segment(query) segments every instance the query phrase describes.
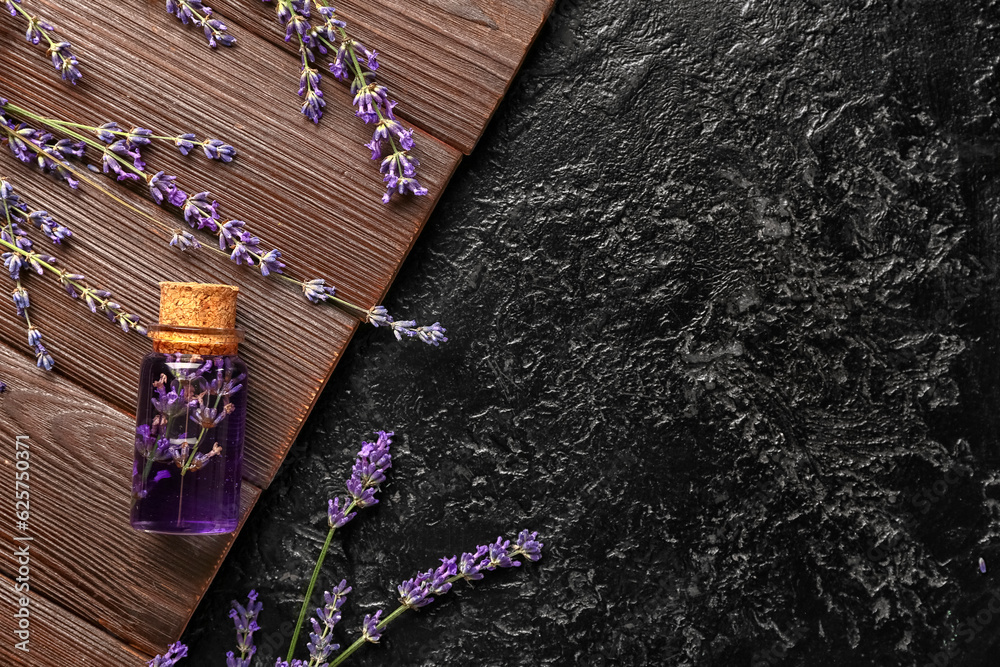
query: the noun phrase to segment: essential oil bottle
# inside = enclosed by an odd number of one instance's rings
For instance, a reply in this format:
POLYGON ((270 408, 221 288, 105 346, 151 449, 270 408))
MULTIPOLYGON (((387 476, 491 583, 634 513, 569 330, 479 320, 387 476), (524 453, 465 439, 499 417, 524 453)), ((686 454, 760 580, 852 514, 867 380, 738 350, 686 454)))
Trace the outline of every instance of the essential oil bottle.
POLYGON ((235 327, 238 288, 227 285, 161 282, 160 323, 149 328, 154 350, 141 363, 132 487, 131 526, 137 530, 161 533, 200 534, 228 533, 238 528, 247 394, 247 368, 237 354, 243 333, 235 327))

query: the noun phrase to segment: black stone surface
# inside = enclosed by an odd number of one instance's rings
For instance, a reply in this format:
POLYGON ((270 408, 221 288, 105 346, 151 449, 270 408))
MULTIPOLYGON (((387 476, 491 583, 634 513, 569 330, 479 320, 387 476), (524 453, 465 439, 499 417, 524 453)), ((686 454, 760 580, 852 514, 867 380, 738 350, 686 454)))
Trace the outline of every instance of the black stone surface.
POLYGON ((491 576, 399 621, 347 665, 993 665, 1000 654, 1000 549, 997 283, 1000 131, 1000 2, 965 0, 603 0, 562 0, 478 149, 462 166, 386 303, 393 312, 446 323, 452 341, 440 349, 398 344, 381 330, 356 337, 278 478, 263 497, 187 632, 192 665, 221 665, 234 640, 227 604, 256 587, 265 605, 257 665, 271 666, 287 645, 289 625, 325 534, 325 500, 339 493, 361 439, 377 428, 396 430, 395 464, 380 503, 335 537, 320 586, 347 578, 354 587, 339 634, 343 644, 355 638, 363 614, 394 607, 394 584, 446 556, 526 526, 541 533, 546 553, 541 562, 491 576))

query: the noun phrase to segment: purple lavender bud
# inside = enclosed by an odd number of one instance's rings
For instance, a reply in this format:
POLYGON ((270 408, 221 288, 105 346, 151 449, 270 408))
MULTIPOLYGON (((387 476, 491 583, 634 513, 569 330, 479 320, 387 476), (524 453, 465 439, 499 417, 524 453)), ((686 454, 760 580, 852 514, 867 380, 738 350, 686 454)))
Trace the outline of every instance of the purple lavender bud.
POLYGON ((330 297, 335 295, 335 288, 332 286, 326 286, 324 279, 313 279, 302 284, 303 292, 306 298, 313 303, 317 303, 325 301, 330 297))
MULTIPOLYGON (((5 0, 6 7, 12 17, 17 17, 17 11, 13 4, 20 4, 21 0, 5 0)), ((4 100, 4 105, 6 104, 6 100, 4 100)))
POLYGON ((518 567, 522 564, 518 561, 512 560, 509 553, 510 541, 498 537, 495 543, 488 545, 489 549, 487 560, 482 564, 487 570, 492 571, 498 567, 503 568, 518 567))
POLYGON ((471 554, 466 552, 461 555, 458 565, 458 571, 467 581, 481 580, 484 576, 480 571, 483 557, 488 553, 488 546, 484 545, 477 546, 476 552, 471 554))
POLYGON ((377 644, 381 637, 381 632, 377 627, 379 623, 382 612, 382 610, 378 610, 374 615, 366 615, 363 622, 362 632, 362 636, 365 641, 377 644))
POLYGON ((121 128, 114 122, 109 122, 102 125, 98 128, 96 133, 99 139, 105 143, 109 144, 117 141, 118 137, 114 132, 120 132, 121 128))
POLYGON ((5 252, 0 257, 2 257, 4 265, 7 269, 12 280, 18 280, 23 263, 20 255, 12 252, 5 252))
POLYGON ((8 387, 7 386, 1 379, 0 382, 0 394, 2 394, 6 392, 8 387))
POLYGON ((520 532, 515 543, 519 552, 524 555, 531 561, 538 561, 541 557, 541 550, 544 544, 537 541, 538 532, 530 532, 525 529, 520 532))
POLYGON ((347 506, 347 502, 342 503, 338 497, 328 501, 328 520, 329 526, 333 529, 342 527, 352 520, 356 515, 356 511, 345 515, 345 511, 347 506))
POLYGON ((457 557, 453 556, 454 557, 441 559, 441 565, 437 568, 428 583, 429 592, 436 595, 442 595, 448 592, 452 586, 448 579, 457 574, 457 557))
POLYGON ((71 44, 67 42, 55 42, 48 49, 54 67, 61 75, 62 79, 67 81, 74 85, 82 76, 78 68, 78 63, 77 58, 71 53, 71 44))
POLYGON ((430 591, 428 587, 428 582, 433 575, 434 570, 428 570, 427 572, 419 574, 415 577, 402 582, 398 587, 398 591, 400 595, 399 602, 411 609, 417 609, 433 602, 433 597, 429 597, 430 591))
POLYGON ((280 274, 285 266, 280 260, 281 254, 279 249, 273 249, 260 256, 260 268, 262 275, 266 277, 271 273, 276 273, 280 274))
POLYGON ((25 310, 29 308, 30 306, 29 294, 23 287, 19 286, 13 290, 12 295, 13 301, 17 310, 17 316, 23 316, 25 310))
POLYGON ((358 507, 362 508, 375 505, 379 502, 374 496, 376 488, 367 488, 359 481, 352 478, 346 481, 346 487, 354 502, 358 507))
POLYGON ((177 247, 184 251, 191 249, 197 249, 201 247, 201 245, 191 233, 184 230, 175 230, 174 234, 169 244, 169 245, 177 247))
POLYGON ((391 324, 393 320, 384 306, 379 305, 371 308, 368 312, 368 320, 374 327, 387 326, 391 324))
POLYGON ((152 130, 134 127, 129 132, 126 136, 127 142, 133 146, 140 146, 149 145, 151 142, 150 136, 152 135, 152 130))
POLYGON ((431 325, 418 327, 415 331, 418 338, 423 342, 434 346, 438 346, 442 343, 448 341, 448 338, 444 335, 447 331, 438 321, 431 325))
POLYGON ((182 207, 185 203, 187 199, 187 193, 177 187, 175 182, 177 177, 171 175, 167 175, 162 171, 158 172, 149 179, 148 185, 150 196, 157 204, 162 205, 166 202, 178 207, 182 207))
POLYGON ((233 146, 226 144, 222 141, 217 139, 211 139, 203 144, 203 153, 210 159, 219 160, 226 163, 231 162, 236 154, 236 150, 233 146))
POLYGON ((249 266, 254 266, 254 261, 246 245, 240 241, 234 243, 232 251, 229 258, 238 265, 245 263, 249 266))
POLYGON ((194 145, 193 141, 197 138, 195 134, 186 133, 188 134, 181 134, 175 138, 175 146, 180 150, 181 154, 186 156, 190 151, 194 149, 194 145))
POLYGON ((79 158, 83 158, 85 154, 86 145, 84 141, 79 141, 64 138, 57 141, 54 147, 58 150, 61 158, 63 153, 79 158))
POLYGON ((244 221, 234 220, 230 220, 219 226, 218 232, 219 234, 219 246, 220 250, 225 250, 229 247, 233 247, 237 242, 242 229, 245 225, 244 221))
POLYGON ((200 227, 207 227, 213 230, 217 227, 215 221, 219 217, 217 211, 218 203, 214 200, 209 203, 210 194, 207 191, 194 194, 187 197, 183 206, 185 220, 193 227, 197 224, 200 227))
POLYGON ((55 364, 55 361, 42 345, 38 344, 35 348, 36 354, 36 366, 44 370, 49 371, 53 369, 55 364))
POLYGON ((987 571, 986 563, 984 559, 981 556, 979 559, 979 569, 981 573, 981 574, 985 574, 987 571))
POLYGON ((330 64, 329 68, 334 77, 340 80, 345 80, 349 78, 349 74, 346 65, 346 60, 348 56, 347 45, 342 42, 335 57, 334 62, 330 64))
POLYGON ((31 347, 35 347, 39 346, 42 342, 43 337, 41 332, 35 326, 31 326, 28 328, 27 337, 28 343, 31 347))
POLYGON ((138 175, 124 170, 121 166, 118 159, 110 152, 107 150, 102 154, 103 173, 107 174, 111 173, 115 175, 117 181, 138 180, 138 175))
POLYGON ((183 658, 187 656, 188 648, 180 642, 176 642, 169 647, 166 653, 155 657, 147 663, 147 667, 173 667, 183 658))

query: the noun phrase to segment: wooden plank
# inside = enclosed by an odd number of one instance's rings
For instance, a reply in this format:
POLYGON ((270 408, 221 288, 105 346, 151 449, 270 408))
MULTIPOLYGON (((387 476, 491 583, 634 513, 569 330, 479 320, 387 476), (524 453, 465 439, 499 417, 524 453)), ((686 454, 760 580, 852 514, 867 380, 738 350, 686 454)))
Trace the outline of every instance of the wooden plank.
MULTIPOLYGON (((205 46, 175 26, 162 30, 160 9, 136 0, 101 6, 70 0, 45 9, 84 59, 85 80, 69 88, 49 73, 36 48, 24 43, 9 21, 0 22, 0 42, 14 47, 3 55, 0 94, 52 115, 96 122, 107 120, 148 125, 169 133, 192 129, 202 135, 223 137, 242 151, 231 166, 183 157, 170 148, 150 151, 149 162, 177 175, 188 190, 213 189, 229 215, 243 219, 266 243, 280 247, 301 276, 331 278, 346 298, 367 307, 380 301, 460 159, 460 153, 427 135, 419 137, 423 181, 433 195, 381 204, 377 168, 361 148, 370 131, 354 119, 315 127, 286 105, 288 91, 281 81, 285 57, 277 46, 251 38, 242 40, 240 49, 206 53, 205 46), (246 69, 249 62, 256 76, 232 76, 246 69), (143 49, 137 50, 131 36, 142 35, 143 49), (117 26, 130 25, 127 39, 117 26)), ((60 255, 68 265, 121 294, 121 299, 148 316, 156 313, 157 281, 178 279, 226 282, 241 285, 240 325, 250 333, 242 351, 252 370, 246 476, 261 487, 270 482, 352 333, 357 320, 330 307, 316 307, 284 287, 214 256, 188 257, 166 247, 164 235, 92 191, 76 193, 52 186, 5 154, 0 163, 29 200, 49 209, 79 233, 60 255)), ((94 318, 79 315, 41 281, 31 281, 38 322, 50 341, 60 372, 85 387, 100 387, 99 393, 123 410, 133 410, 139 360, 149 348, 146 340, 122 337, 94 318)), ((0 315, 0 341, 25 350, 24 334, 6 302, 0 315)), ((350 108, 347 91, 336 88, 328 93, 328 104, 350 108)), ((150 205, 146 208, 177 227, 179 219, 150 205)))
MULTIPOLYGON (((147 534, 134 531, 128 524, 134 418, 117 410, 56 374, 39 374, 28 359, 4 346, 0 346, 0 367, 11 388, 0 397, 0 486, 14 490, 14 446, 18 435, 28 435, 30 502, 30 573, 32 593, 56 601, 71 613, 96 623, 113 636, 148 653, 157 653, 180 635, 232 543, 236 535, 190 537, 147 534)), ((0 507, 0 515, 11 512, 0 521, 0 572, 12 578, 18 570, 15 537, 26 533, 12 530, 13 492, 5 494, 10 505, 0 507)), ((244 482, 240 514, 245 520, 261 490, 244 482)), ((68 665, 51 660, 39 649, 37 665, 68 665)))
POLYGON ((14 634, 18 621, 13 615, 18 608, 21 595, 14 590, 15 581, 0 575, 0 606, 4 610, 0 617, 0 634, 4 639, 0 644, 0 663, 6 667, 64 667, 68 665, 99 665, 103 667, 144 667, 151 656, 140 653, 118 641, 105 632, 85 622, 34 592, 29 593, 30 599, 29 637, 28 652, 17 649, 14 645, 20 641, 14 634))
MULTIPOLYGON (((473 150, 554 5, 554 0, 342 0, 334 3, 352 36, 380 53, 379 79, 388 86, 394 97, 400 101, 399 115, 468 154, 473 150)), ((232 25, 240 27, 233 34, 249 33, 282 45, 289 53, 295 50, 283 41, 285 31, 276 20, 273 3, 245 2, 238 0, 217 0, 210 4, 232 25)), ((296 57, 284 57, 281 79, 287 92, 283 105, 294 107, 298 76, 296 57)), ((335 107, 328 107, 328 122, 347 114, 335 107)), ((324 90, 335 87, 329 76, 324 90)), ((172 17, 163 18, 164 30, 172 17)))

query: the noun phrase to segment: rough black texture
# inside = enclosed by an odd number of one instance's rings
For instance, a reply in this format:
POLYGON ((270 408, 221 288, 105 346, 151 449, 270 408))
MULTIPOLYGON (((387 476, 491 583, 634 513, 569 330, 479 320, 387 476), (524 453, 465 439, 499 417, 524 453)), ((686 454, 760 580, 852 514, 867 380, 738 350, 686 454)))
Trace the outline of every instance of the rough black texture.
POLYGON ((219 665, 233 641, 227 602, 257 587, 266 606, 257 665, 274 665, 325 532, 325 503, 341 486, 360 440, 377 427, 397 431, 395 464, 381 502, 336 537, 321 585, 347 578, 353 586, 340 639, 354 638, 363 614, 394 606, 394 583, 448 555, 526 526, 541 532, 546 546, 542 562, 495 575, 391 626, 380 646, 367 646, 348 665, 982 665, 1000 650, 1000 595, 995 573, 979 574, 979 557, 1000 573, 997 319, 1000 2, 970 0, 670 0, 562 0, 477 151, 459 172, 386 303, 393 312, 446 323, 452 341, 440 349, 398 344, 379 330, 356 337, 277 480, 264 496, 188 630, 194 665, 219 665))

